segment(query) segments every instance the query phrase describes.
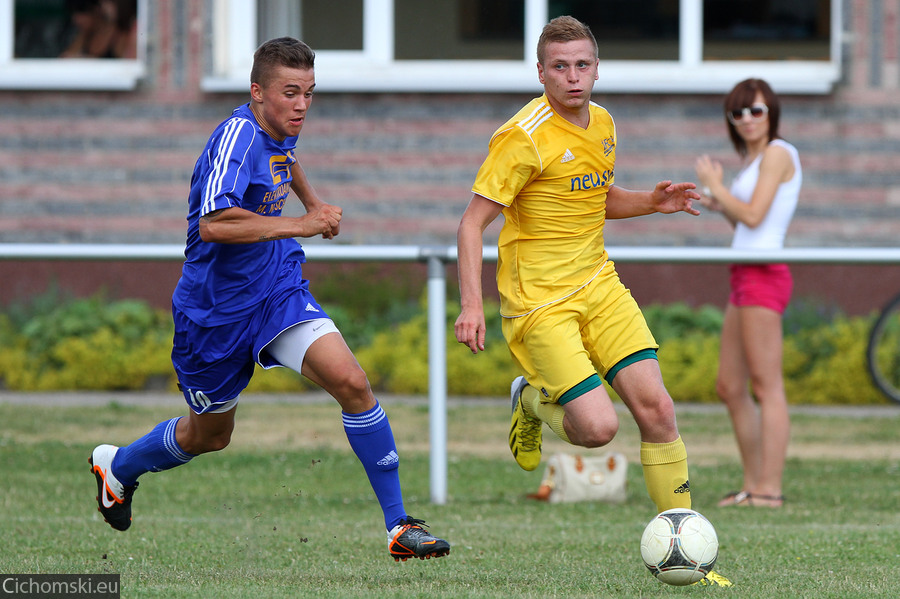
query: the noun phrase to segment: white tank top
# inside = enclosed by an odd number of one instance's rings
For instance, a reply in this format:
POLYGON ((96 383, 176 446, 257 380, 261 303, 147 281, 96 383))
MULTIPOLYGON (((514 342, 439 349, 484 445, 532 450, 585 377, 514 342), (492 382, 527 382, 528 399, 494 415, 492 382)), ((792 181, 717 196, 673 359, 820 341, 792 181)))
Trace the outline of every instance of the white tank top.
MULTIPOLYGON (((774 139, 768 145, 777 145, 785 148, 789 153, 793 162, 795 172, 790 180, 779 185, 772 203, 765 217, 757 227, 751 228, 739 221, 736 225, 732 246, 736 249, 779 249, 783 247, 784 238, 796 208, 802 181, 802 173, 798 152, 794 146, 781 139, 774 139)), ((762 153, 736 176, 729 191, 738 199, 748 204, 758 181, 760 165, 762 157, 762 153)))

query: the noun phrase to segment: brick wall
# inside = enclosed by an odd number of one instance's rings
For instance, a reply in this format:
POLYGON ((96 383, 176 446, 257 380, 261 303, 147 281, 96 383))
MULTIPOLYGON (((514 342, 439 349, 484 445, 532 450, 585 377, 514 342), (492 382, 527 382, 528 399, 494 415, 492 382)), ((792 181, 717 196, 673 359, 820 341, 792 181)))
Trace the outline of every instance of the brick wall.
MULTIPOLYGON (((208 29, 207 1, 150 2, 148 76, 136 91, 125 93, 0 91, 0 242, 123 242, 182 243, 186 198, 192 166, 213 127, 248 97, 244 94, 203 94, 198 84, 209 61, 204 34, 208 29)), ((470 187, 492 131, 531 96, 518 94, 318 94, 300 140, 298 155, 322 198, 346 209, 341 238, 344 243, 454 243, 457 222, 470 197, 470 187)), ((895 246, 900 233, 900 0, 845 0, 844 78, 829 96, 784 96, 782 135, 799 148, 804 167, 804 186, 798 211, 787 240, 790 246, 895 246)), ((721 159, 732 174, 737 162, 721 121, 721 97, 705 95, 605 95, 599 82, 593 98, 612 112, 619 130, 617 182, 626 187, 645 188, 664 178, 692 180, 695 156, 707 152, 721 159)), ((610 222, 607 235, 609 245, 727 245, 732 232, 716 214, 693 218, 683 215, 610 222)))
MULTIPOLYGON (((137 91, 128 93, 0 92, 0 241, 182 242, 186 193, 193 163, 212 128, 246 98, 246 94, 203 94, 198 86, 207 60, 203 38, 206 4, 199 0, 151 3, 149 75, 137 91)), ((468 200, 470 186, 493 129, 529 98, 525 95, 333 94, 319 93, 298 147, 300 158, 322 197, 345 207, 344 241, 356 243, 454 243, 457 220, 468 200)), ((900 96, 899 0, 847 0, 844 6, 847 31, 844 79, 830 96, 784 96, 783 136, 799 148, 804 166, 804 189, 788 243, 795 246, 895 246, 900 228, 900 96)), ((724 133, 719 96, 603 94, 602 83, 596 86, 594 100, 610 109, 619 127, 617 182, 626 187, 648 187, 661 178, 693 179, 693 159, 704 151, 717 156, 732 172, 737 161, 724 133)), ((645 218, 609 224, 609 244, 724 245, 731 231, 716 215, 645 218)))

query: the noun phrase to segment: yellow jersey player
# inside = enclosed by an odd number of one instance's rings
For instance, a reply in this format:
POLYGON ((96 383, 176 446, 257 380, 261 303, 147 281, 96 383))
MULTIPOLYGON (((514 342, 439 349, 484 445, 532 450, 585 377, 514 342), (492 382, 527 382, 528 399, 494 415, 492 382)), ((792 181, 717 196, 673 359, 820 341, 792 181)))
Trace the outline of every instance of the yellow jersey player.
MULTIPOLYGON (((493 135, 488 156, 477 174, 472 197, 458 228, 458 255, 462 310, 455 324, 456 339, 475 353, 484 349, 485 323, 481 283, 483 232, 502 212, 505 220, 499 236, 497 282, 501 300, 502 328, 514 362, 522 374, 511 384, 512 416, 509 444, 516 461, 524 470, 534 470, 540 462, 543 423, 566 442, 588 448, 608 445, 618 430, 618 416, 597 372, 607 380, 630 410, 641 432, 641 461, 648 491, 659 512, 673 508, 691 508, 691 499, 686 450, 678 431, 673 402, 663 384, 656 356, 657 345, 631 293, 623 286, 605 250, 603 231, 605 219, 634 217, 658 212, 699 214, 691 202, 699 199, 694 183, 659 182, 652 191, 629 191, 614 184, 616 129, 610 113, 590 100, 593 84, 598 78, 598 47, 589 27, 568 16, 555 18, 544 28, 537 47, 537 72, 545 94, 531 101, 493 135)), ((713 573, 704 583, 731 584, 713 573)))

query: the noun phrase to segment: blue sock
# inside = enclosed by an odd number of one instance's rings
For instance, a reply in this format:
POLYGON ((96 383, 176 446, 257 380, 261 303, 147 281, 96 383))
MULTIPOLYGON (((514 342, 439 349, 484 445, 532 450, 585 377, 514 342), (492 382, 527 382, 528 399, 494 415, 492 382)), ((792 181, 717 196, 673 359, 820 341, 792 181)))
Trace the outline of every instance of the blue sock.
POLYGON ((179 466, 191 460, 194 456, 183 451, 175 439, 175 429, 180 417, 159 423, 151 432, 127 446, 119 448, 112 462, 112 470, 117 479, 124 485, 133 486, 139 476, 147 472, 158 472, 179 466))
POLYGON ((384 514, 386 529, 390 530, 407 517, 404 507, 398 472, 399 460, 393 435, 387 416, 377 402, 375 407, 363 413, 353 414, 342 412, 343 424, 349 442, 364 468, 384 514))

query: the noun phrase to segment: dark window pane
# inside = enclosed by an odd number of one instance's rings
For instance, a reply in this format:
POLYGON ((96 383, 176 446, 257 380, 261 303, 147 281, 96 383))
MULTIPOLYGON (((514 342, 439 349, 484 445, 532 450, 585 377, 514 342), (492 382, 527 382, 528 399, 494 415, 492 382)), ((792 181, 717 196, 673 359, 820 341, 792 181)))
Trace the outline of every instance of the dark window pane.
POLYGON ((136 58, 136 39, 137 0, 14 0, 14 54, 16 58, 136 58))
POLYGON ((678 60, 679 0, 643 0, 635 1, 613 0, 549 0, 548 5, 548 15, 550 19, 563 15, 570 15, 589 25, 597 41, 600 60, 678 60))
POLYGON ((16 0, 14 6, 14 57, 19 58, 57 58, 75 37, 75 30, 66 7, 66 0, 16 0))
POLYGON ((363 50, 363 0, 302 0, 302 32, 303 40, 316 50, 363 50))
POLYGON ((419 60, 426 59, 451 60, 521 60, 524 55, 524 0, 449 0, 438 2, 424 2, 420 0, 395 0, 395 59, 419 60))
POLYGON ((704 5, 704 60, 830 60, 830 0, 728 0, 705 0, 704 5))
POLYGON ((361 51, 363 47, 363 0, 257 0, 257 17, 258 37, 260 41, 286 36, 302 39, 315 51, 326 50, 346 50, 361 51))

